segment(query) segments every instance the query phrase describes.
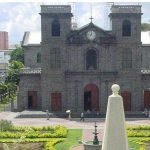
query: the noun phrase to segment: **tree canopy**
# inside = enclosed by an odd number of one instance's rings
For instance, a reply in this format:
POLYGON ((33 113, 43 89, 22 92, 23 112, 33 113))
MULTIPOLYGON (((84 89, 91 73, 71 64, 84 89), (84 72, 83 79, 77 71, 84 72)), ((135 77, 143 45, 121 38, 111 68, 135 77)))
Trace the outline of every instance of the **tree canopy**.
POLYGON ((8 74, 5 81, 7 83, 13 83, 17 85, 19 84, 20 78, 19 80, 19 75, 20 69, 24 67, 24 64, 22 62, 16 61, 11 61, 9 65, 8 72, 8 74))
POLYGON ((15 61, 19 61, 23 63, 24 65, 24 49, 21 47, 16 47, 16 49, 12 51, 11 56, 10 62, 15 61))
POLYGON ((150 24, 148 23, 142 23, 141 26, 141 31, 150 31, 150 24))

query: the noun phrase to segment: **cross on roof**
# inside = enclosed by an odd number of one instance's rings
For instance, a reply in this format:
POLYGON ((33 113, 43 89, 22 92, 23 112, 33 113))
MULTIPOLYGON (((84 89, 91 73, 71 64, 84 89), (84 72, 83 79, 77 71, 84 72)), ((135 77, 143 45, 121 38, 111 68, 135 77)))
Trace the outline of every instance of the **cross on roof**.
POLYGON ((89 19, 91 20, 92 23, 92 20, 95 19, 91 16, 89 19))
POLYGON ((89 19, 91 20, 91 24, 93 19, 92 15, 93 17, 92 12, 92 4, 91 2, 90 7, 91 11, 90 9, 91 17, 89 19))

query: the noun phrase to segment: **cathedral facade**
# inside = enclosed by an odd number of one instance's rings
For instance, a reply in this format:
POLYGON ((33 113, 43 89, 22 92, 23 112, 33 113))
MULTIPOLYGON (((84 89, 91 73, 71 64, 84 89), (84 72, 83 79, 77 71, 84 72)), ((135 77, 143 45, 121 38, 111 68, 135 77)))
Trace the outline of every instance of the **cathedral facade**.
MULTIPOLYGON (((20 73, 20 80, 18 98, 18 107, 20 111, 27 109, 32 110, 48 110, 52 112, 64 112, 69 109, 76 113, 79 113, 83 111, 94 111, 102 113, 106 112, 108 97, 111 93, 111 86, 115 83, 120 85, 121 89, 120 93, 123 97, 124 109, 129 113, 143 110, 146 107, 150 107, 150 73, 149 68, 150 46, 141 41, 141 5, 112 5, 110 14, 109 15, 112 29, 109 31, 104 30, 98 26, 91 22, 79 29, 71 29, 71 19, 73 15, 71 12, 71 6, 67 5, 42 5, 40 14, 41 16, 41 35, 29 32, 25 32, 22 43, 25 54, 25 68, 22 69, 20 73)), ((144 38, 147 32, 142 33, 144 38)))

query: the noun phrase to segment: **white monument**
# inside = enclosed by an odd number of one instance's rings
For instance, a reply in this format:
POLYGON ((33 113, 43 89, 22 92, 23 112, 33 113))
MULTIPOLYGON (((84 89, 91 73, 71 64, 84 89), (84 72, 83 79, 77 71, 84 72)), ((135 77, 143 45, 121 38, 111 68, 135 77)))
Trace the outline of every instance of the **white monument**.
POLYGON ((121 96, 119 94, 118 96, 119 89, 120 91, 120 86, 116 84, 112 85, 112 95, 109 96, 108 101, 106 117, 104 133, 104 136, 102 144, 102 150, 129 150, 125 126, 125 120, 123 104, 123 100, 121 96))

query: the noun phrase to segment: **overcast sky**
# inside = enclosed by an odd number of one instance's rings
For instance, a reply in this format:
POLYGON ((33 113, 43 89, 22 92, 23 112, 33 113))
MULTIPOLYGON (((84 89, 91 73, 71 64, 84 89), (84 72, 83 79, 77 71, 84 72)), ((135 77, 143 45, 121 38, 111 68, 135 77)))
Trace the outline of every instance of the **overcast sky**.
MULTIPOLYGON (((3 31, 8 31, 9 33, 9 44, 17 44, 22 40, 24 32, 27 31, 40 31, 40 23, 41 25, 40 18, 40 14, 39 16, 40 10, 40 5, 43 4, 57 4, 53 2, 46 3, 38 2, 39 3, 31 2, 19 3, 15 2, 11 3, 12 2, 2 3, 1 1, 0 6, 0 30, 3 31)), ((67 3, 72 5, 72 12, 74 13, 74 17, 78 25, 78 27, 80 27, 89 23, 90 21, 91 11, 91 7, 92 9, 93 22, 100 27, 105 29, 109 29, 109 18, 107 17, 110 11, 110 4, 106 3, 98 3, 94 2, 94 3, 81 2, 79 3, 75 2, 73 3, 67 3)), ((142 10, 143 14, 142 17, 142 22, 150 22, 150 2, 146 2, 144 3, 131 3, 134 4, 138 4, 142 5, 142 10)), ((60 3, 56 3, 59 4, 67 4, 62 2, 60 3)), ((116 1, 115 4, 119 4, 116 1)))

